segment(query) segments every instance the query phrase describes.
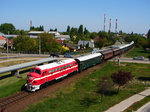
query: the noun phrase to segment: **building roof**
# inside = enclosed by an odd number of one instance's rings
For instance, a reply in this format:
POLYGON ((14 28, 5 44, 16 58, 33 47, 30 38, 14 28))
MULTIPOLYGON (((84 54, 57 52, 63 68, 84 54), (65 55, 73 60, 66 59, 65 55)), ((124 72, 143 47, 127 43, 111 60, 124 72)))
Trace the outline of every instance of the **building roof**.
POLYGON ((0 40, 6 40, 6 38, 1 36, 0 35, 0 40))
POLYGON ((55 31, 47 31, 49 32, 45 31, 31 31, 27 33, 30 35, 34 34, 37 35, 43 33, 48 33, 56 35, 60 35, 59 32, 55 31))

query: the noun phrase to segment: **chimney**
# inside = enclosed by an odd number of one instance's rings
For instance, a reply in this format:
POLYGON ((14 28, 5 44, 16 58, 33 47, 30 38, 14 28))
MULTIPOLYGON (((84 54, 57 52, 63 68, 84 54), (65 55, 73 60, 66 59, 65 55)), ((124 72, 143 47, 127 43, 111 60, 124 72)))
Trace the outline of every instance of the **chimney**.
POLYGON ((104 14, 104 31, 105 31, 106 19, 106 14, 104 14))
POLYGON ((30 27, 32 27, 32 19, 30 22, 30 27))
POLYGON ((117 31, 118 20, 116 18, 116 24, 115 33, 119 33, 117 31))
POLYGON ((111 22, 112 20, 110 18, 109 28, 109 32, 111 32, 111 22))

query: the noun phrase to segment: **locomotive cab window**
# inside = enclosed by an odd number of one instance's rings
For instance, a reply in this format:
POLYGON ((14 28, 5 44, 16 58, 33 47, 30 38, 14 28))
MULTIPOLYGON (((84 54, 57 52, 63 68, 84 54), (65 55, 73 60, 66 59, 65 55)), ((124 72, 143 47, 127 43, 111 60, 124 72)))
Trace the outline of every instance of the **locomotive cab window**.
POLYGON ((35 73, 39 73, 37 74, 41 75, 41 71, 37 69, 35 69, 35 73))
POLYGON ((30 70, 32 71, 29 72, 34 72, 35 69, 34 68, 30 70))

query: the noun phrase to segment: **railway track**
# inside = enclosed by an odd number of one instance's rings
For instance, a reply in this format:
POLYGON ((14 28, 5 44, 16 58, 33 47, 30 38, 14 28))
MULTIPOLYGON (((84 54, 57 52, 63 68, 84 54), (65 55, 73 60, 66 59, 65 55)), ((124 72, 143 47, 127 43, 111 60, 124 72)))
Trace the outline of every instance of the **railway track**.
POLYGON ((0 100, 0 112, 8 105, 12 103, 14 103, 26 97, 26 96, 30 96, 28 95, 32 94, 25 91, 21 91, 23 92, 20 92, 14 95, 4 98, 0 100))

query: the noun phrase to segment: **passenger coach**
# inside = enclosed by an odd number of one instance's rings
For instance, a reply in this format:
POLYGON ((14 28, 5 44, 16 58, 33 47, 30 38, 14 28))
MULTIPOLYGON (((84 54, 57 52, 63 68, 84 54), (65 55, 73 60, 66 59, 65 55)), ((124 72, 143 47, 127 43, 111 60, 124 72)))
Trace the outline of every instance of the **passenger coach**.
POLYGON ((102 58, 102 54, 100 53, 96 53, 88 55, 80 57, 79 57, 75 59, 77 61, 78 65, 79 71, 81 71, 90 67, 97 64, 101 63, 103 59, 102 58))

